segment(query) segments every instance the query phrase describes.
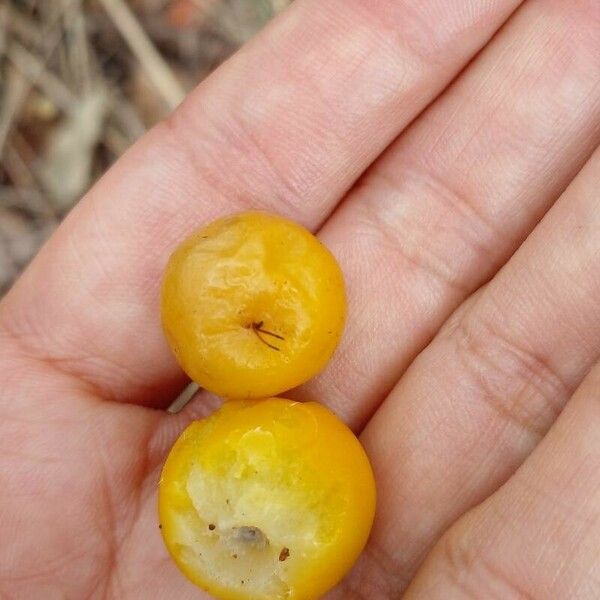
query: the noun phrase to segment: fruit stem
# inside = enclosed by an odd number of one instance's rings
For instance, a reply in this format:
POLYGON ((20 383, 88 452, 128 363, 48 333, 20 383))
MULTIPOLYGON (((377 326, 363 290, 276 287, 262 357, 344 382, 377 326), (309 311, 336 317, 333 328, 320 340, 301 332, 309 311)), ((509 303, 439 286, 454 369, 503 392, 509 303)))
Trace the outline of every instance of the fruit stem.
POLYGON ((285 338, 280 335, 262 328, 264 321, 258 322, 252 322, 252 328, 255 333, 261 342, 273 350, 280 351, 280 348, 270 343, 261 336, 266 335, 283 341, 285 338))

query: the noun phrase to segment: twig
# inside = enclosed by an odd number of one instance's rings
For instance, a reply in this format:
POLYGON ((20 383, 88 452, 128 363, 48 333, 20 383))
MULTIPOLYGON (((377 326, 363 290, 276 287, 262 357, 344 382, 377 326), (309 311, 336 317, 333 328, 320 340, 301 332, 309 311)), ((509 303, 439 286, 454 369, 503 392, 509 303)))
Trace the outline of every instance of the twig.
POLYGON ((39 44, 41 31, 34 21, 22 15, 16 10, 12 8, 10 4, 6 4, 3 8, 4 13, 3 24, 5 35, 17 36, 22 41, 31 45, 35 45, 39 44))
POLYGON ((0 57, 4 54, 7 46, 8 33, 9 15, 9 5, 5 5, 0 8, 0 57))
POLYGON ((168 105, 170 109, 174 108, 184 99, 185 91, 169 66, 163 58, 147 35, 134 14, 123 0, 99 0, 147 74, 168 105))
MULTIPOLYGON (((93 87, 90 63, 89 48, 81 0, 72 3, 70 10, 63 10, 63 20, 66 33, 65 37, 66 45, 66 56, 69 66, 69 71, 73 77, 74 88, 81 91, 83 96, 89 93, 93 87)), ((66 8, 70 5, 70 0, 61 0, 62 6, 66 8)))
MULTIPOLYGON (((31 79, 36 80, 39 75, 44 69, 44 64, 41 62, 40 72, 30 79, 30 81, 26 81, 25 77, 15 69, 11 70, 15 73, 15 81, 12 85, 6 86, 9 88, 8 97, 5 99, 3 112, 0 116, 0 161, 2 157, 7 138, 11 131, 14 122, 19 113, 30 90, 32 85, 31 79)), ((42 32, 48 40, 47 52, 44 58, 47 62, 62 39, 62 32, 59 27, 59 18, 54 18, 47 28, 42 32)), ((73 0, 68 0, 63 9, 67 11, 73 0)))
MULTIPOLYGON (((27 78, 31 84, 39 88, 59 109, 68 114, 72 112, 78 101, 77 96, 68 88, 66 84, 50 71, 45 69, 42 62, 19 43, 13 41, 8 54, 8 58, 27 78)), ((115 126, 107 126, 103 136, 103 140, 117 156, 124 152, 132 142, 146 131, 134 108, 119 94, 117 89, 112 91, 110 104, 114 105, 113 118, 118 127, 124 131, 124 136, 115 126)))
POLYGON ((114 86, 109 86, 109 90, 113 109, 111 117, 114 122, 118 127, 127 137, 131 143, 140 137, 146 132, 146 128, 142 119, 139 114, 137 107, 133 104, 125 97, 120 89, 114 86))
MULTIPOLYGON (((12 38, 16 37, 24 44, 43 51, 46 47, 48 41, 46 37, 49 27, 43 27, 32 18, 23 14, 8 3, 5 7, 7 17, 6 24, 6 28, 7 32, 12 38)), ((56 27, 56 22, 53 22, 52 27, 56 27)))
POLYGON ((103 133, 103 142, 109 151, 113 154, 115 159, 122 155, 127 150, 131 144, 131 140, 121 131, 115 125, 107 125, 103 133))
POLYGON ((18 116, 30 89, 29 83, 23 75, 15 68, 11 68, 8 75, 5 96, 3 100, 3 108, 0 117, 0 161, 2 158, 6 141, 18 116))
POLYGON ((9 59, 29 81, 31 85, 39 87, 53 102, 56 106, 65 112, 69 112, 77 101, 76 97, 63 82, 50 71, 45 69, 42 61, 17 42, 12 41, 7 54, 9 59))
POLYGON ((45 197, 37 188, 5 186, 0 186, 0 209, 4 208, 6 209, 15 208, 19 210, 25 210, 36 217, 41 217, 53 224, 57 224, 57 219, 56 215, 47 202, 45 197))
POLYGON ((181 411, 191 400, 200 389, 198 385, 194 382, 191 382, 181 393, 174 401, 169 407, 167 412, 172 413, 177 413, 181 411))
POLYGON ((7 145, 3 161, 3 165, 11 180, 17 189, 24 188, 37 188, 36 178, 16 147, 12 145, 7 145))

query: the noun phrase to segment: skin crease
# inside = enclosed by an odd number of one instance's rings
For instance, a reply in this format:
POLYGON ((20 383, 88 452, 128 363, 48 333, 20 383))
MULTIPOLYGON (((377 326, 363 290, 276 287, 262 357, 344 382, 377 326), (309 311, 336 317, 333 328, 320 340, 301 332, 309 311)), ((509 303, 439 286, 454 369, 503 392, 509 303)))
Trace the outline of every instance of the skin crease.
POLYGON ((391 600, 407 591, 408 598, 598 598, 599 545, 597 371, 587 374, 598 355, 598 157, 589 158, 600 141, 600 8, 596 0, 429 0, 425 1, 297 0, 293 6, 192 94, 173 117, 147 134, 86 196, 0 305, 0 596, 8 598, 203 598, 177 571, 164 550, 156 523, 156 483, 167 449, 191 418, 208 413, 216 401, 203 395, 177 417, 162 411, 185 382, 161 334, 157 299, 160 276, 171 251, 188 233, 218 216, 246 208, 273 210, 316 230, 341 263, 349 292, 348 330, 334 361, 318 380, 295 394, 325 401, 361 435, 374 466, 380 499, 372 539, 354 571, 328 598, 391 600))

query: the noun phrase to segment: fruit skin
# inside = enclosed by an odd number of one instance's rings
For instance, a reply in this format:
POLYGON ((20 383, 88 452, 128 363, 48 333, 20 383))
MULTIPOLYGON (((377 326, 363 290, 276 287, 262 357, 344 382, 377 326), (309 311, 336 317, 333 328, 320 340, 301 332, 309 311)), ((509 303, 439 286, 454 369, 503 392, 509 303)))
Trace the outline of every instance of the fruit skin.
POLYGON ((376 499, 374 478, 367 456, 354 434, 330 411, 316 402, 299 403, 283 399, 274 398, 260 401, 241 401, 226 403, 208 419, 194 422, 184 431, 173 447, 163 468, 159 490, 159 511, 162 535, 169 551, 179 567, 191 581, 221 600, 316 600, 336 584, 351 567, 366 543, 373 521, 376 499), (239 545, 227 546, 233 532, 241 527, 258 527, 270 542, 267 549, 238 550, 239 545), (240 564, 257 569, 250 577, 240 564))
POLYGON ((313 235, 301 226, 281 217, 259 212, 247 212, 219 219, 194 234, 177 248, 167 265, 162 288, 162 322, 167 339, 184 371, 202 387, 222 397, 233 399, 263 398, 275 395, 304 383, 324 367, 339 343, 346 317, 346 300, 343 275, 333 256, 313 235))

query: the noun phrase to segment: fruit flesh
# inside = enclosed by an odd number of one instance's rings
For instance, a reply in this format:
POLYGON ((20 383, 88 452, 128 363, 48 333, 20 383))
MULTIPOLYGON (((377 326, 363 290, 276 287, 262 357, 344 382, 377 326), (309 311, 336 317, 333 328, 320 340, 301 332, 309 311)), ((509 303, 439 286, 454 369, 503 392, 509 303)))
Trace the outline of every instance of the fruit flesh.
POLYGON ((345 320, 346 304, 343 276, 333 256, 312 234, 297 224, 277 216, 256 212, 249 212, 218 220, 196 233, 182 244, 171 257, 163 280, 162 299, 162 321, 167 338, 184 371, 201 386, 225 398, 237 399, 269 397, 290 389, 306 381, 324 367, 338 344, 345 320))
POLYGON ((159 508, 162 533, 168 548, 180 568, 192 581, 218 598, 225 600, 312 600, 318 598, 337 583, 355 561, 366 542, 372 523, 375 505, 375 486, 369 462, 357 439, 330 411, 315 403, 298 403, 282 399, 227 403, 211 417, 191 424, 175 444, 163 469, 159 494, 159 508))

